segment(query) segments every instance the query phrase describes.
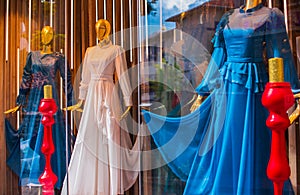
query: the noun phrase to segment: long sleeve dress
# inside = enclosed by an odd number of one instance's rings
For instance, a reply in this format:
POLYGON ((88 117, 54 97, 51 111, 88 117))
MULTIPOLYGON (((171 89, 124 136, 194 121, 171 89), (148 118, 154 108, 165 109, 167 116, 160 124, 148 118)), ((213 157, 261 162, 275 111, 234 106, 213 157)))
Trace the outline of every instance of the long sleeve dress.
POLYGON ((23 112, 23 119, 18 131, 13 130, 11 126, 6 122, 6 137, 9 138, 16 137, 12 140, 8 140, 7 144, 9 149, 11 152, 7 162, 20 177, 20 181, 21 185, 35 184, 39 184, 38 179, 44 170, 45 164, 44 154, 41 153, 41 148, 43 137, 44 128, 41 122, 41 115, 38 110, 39 105, 44 96, 43 85, 51 85, 53 89, 53 97, 58 107, 58 111, 54 116, 55 123, 52 127, 52 133, 55 150, 51 158, 51 165, 54 172, 58 178, 58 180, 55 186, 58 190, 61 188, 63 179, 67 169, 66 166, 66 127, 63 114, 60 108, 59 96, 57 90, 58 86, 56 74, 59 70, 60 75, 63 80, 63 86, 67 82, 68 94, 68 105, 72 105, 72 93, 71 74, 68 67, 67 70, 67 81, 65 81, 65 59, 63 55, 59 53, 45 54, 41 54, 40 51, 33 51, 28 54, 25 67, 23 73, 22 80, 19 91, 19 95, 17 98, 17 104, 22 106, 23 112))
MULTIPOLYGON (((270 154, 270 131, 265 124, 269 112, 262 106, 261 99, 268 76, 267 66, 264 59, 264 50, 267 58, 280 57, 284 58, 284 71, 285 81, 290 82, 292 88, 300 88, 285 27, 283 14, 276 8, 270 9, 261 4, 256 7, 245 12, 242 7, 233 10, 225 14, 220 21, 213 40, 214 49, 209 66, 201 83, 196 89, 197 94, 209 96, 194 113, 178 118, 170 118, 157 115, 147 111, 143 111, 145 120, 156 144, 165 160, 176 175, 186 182, 185 195, 204 194, 273 194, 273 183, 267 178, 266 170, 270 154)), ((293 194, 290 182, 286 181, 284 190, 285 194, 293 194)))
MULTIPOLYGON (((114 83, 113 78, 114 73, 117 73, 119 83, 123 94, 123 98, 126 106, 132 106, 131 95, 131 87, 127 72, 127 66, 124 51, 120 46, 114 45, 108 43, 90 47, 86 50, 82 71, 82 78, 79 90, 79 99, 85 100, 84 110, 82 115, 74 148, 71 158, 68 171, 69 175, 65 179, 62 194, 81 195, 88 195, 92 194, 105 195, 113 195, 122 194, 135 183, 138 173, 138 167, 139 157, 138 152, 131 151, 132 145, 129 135, 124 126, 119 123, 121 101, 118 95, 117 84, 114 83)), ((138 147, 136 143, 134 147, 138 147)))

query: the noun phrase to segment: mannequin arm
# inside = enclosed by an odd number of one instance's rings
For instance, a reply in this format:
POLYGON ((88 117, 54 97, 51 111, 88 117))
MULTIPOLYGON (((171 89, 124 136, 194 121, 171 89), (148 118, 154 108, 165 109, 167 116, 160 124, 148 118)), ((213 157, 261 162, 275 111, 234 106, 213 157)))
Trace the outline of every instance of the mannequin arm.
POLYGON ((4 114, 14 113, 20 109, 21 105, 19 105, 15 107, 4 112, 4 114))
POLYGON ((125 117, 129 112, 131 108, 131 106, 128 106, 125 112, 121 115, 120 119, 121 121, 124 117, 125 119, 125 117))
MULTIPOLYGON (((300 113, 300 102, 298 99, 297 102, 297 106, 295 110, 293 112, 289 117, 290 123, 291 124, 299 117, 300 113)), ((297 94, 293 97, 295 97, 299 96, 299 94, 297 94)))
POLYGON ((195 111, 201 104, 203 102, 204 98, 203 96, 199 95, 198 95, 197 99, 196 99, 190 109, 191 112, 195 111))
POLYGON ((79 102, 77 104, 70 106, 66 108, 63 108, 64 111, 74 111, 83 112, 82 108, 79 108, 82 106, 83 102, 83 100, 79 100, 79 102))

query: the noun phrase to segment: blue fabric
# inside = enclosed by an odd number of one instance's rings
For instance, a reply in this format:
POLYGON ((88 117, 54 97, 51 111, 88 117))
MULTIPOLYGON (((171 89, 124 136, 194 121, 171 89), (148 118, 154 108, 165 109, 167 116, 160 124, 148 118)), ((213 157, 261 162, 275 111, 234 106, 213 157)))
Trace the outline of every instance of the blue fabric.
POLYGON ((20 139, 18 131, 17 131, 13 128, 8 120, 9 119, 5 119, 5 128, 6 144, 8 151, 8 155, 9 155, 6 162, 7 162, 7 165, 11 168, 13 172, 19 176, 20 172, 20 139))
MULTIPOLYGON (((275 57, 284 57, 285 80, 295 89, 300 88, 290 49, 284 24, 283 15, 277 8, 271 9, 259 5, 255 8, 244 12, 242 8, 226 13, 219 23, 213 42, 215 48, 208 68, 202 83, 195 89, 200 95, 209 95, 197 110, 190 114, 179 118, 171 118, 157 115, 147 111, 143 111, 144 117, 153 138, 163 157, 173 172, 186 182, 184 194, 188 195, 201 194, 273 194, 273 185, 266 175, 266 170, 269 158, 271 133, 265 124, 269 112, 261 105, 261 99, 264 87, 268 80, 268 73, 263 54, 266 49, 268 58, 275 57)), ((290 182, 286 181, 283 194, 294 194, 290 182)))
POLYGON ((20 177, 20 181, 21 185, 26 185, 30 183, 39 183, 38 179, 44 170, 45 164, 44 154, 42 154, 40 150, 43 139, 44 128, 41 122, 41 115, 38 111, 39 104, 44 95, 43 85, 52 85, 53 99, 55 100, 58 107, 58 111, 54 116, 55 123, 52 127, 53 142, 55 146, 55 151, 51 157, 51 166, 58 179, 55 187, 59 189, 61 186, 66 173, 66 137, 65 132, 66 128, 62 111, 60 110, 60 106, 58 92, 59 85, 56 81, 56 75, 58 71, 63 80, 63 86, 67 83, 68 91, 67 95, 68 99, 67 105, 72 105, 72 97, 71 73, 68 67, 67 80, 65 83, 65 61, 64 56, 58 53, 48 54, 42 54, 38 51, 34 52, 30 52, 27 57, 26 65, 23 72, 22 81, 17 99, 17 104, 22 106, 23 119, 18 131, 18 139, 14 139, 14 142, 8 140, 12 136, 16 136, 16 131, 12 130, 11 126, 7 126, 7 147, 9 148, 14 147, 8 158, 8 164, 20 177), (12 164, 13 161, 22 163, 18 166, 12 164))

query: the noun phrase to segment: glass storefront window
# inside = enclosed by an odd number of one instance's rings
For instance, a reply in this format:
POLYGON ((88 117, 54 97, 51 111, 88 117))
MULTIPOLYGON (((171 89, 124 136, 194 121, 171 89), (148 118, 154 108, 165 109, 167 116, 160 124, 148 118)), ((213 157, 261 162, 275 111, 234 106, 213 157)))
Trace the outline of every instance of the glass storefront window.
MULTIPOLYGON (((53 186, 54 194, 202 194, 213 193, 218 194, 273 193, 273 184, 266 174, 271 148, 271 132, 265 123, 270 112, 263 106, 261 100, 269 78, 268 58, 283 57, 285 81, 289 82, 295 94, 299 92, 299 37, 300 31, 299 2, 282 0, 252 1, 232 0, 88 0, 7 0, 0 3, 0 73, 2 77, 0 82, 2 113, 2 129, 1 133, 0 194, 38 194, 46 190, 40 177, 49 164, 57 178, 53 186), (54 122, 51 135, 55 150, 48 159, 42 151, 46 130, 44 126, 40 104, 45 95, 44 85, 52 86, 52 98, 58 107, 53 116, 54 122)), ((298 193, 298 178, 299 122, 297 117, 286 132, 284 139, 291 174, 283 191, 298 193)), ((289 111, 289 116, 298 104, 297 100, 289 111)))

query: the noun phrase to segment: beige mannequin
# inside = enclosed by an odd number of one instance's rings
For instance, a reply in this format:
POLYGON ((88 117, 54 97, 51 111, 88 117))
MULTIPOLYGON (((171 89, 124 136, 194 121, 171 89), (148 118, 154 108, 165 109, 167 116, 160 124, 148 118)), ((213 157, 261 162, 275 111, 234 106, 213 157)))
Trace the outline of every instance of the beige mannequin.
MULTIPOLYGON (((107 20, 101 19, 99 19, 96 23, 95 25, 96 35, 99 42, 98 44, 104 44, 109 41, 109 37, 111 29, 111 25, 110 24, 107 20)), ((64 109, 65 110, 73 111, 77 111, 82 112, 82 111, 81 107, 83 103, 83 100, 79 100, 78 103, 72 106, 70 106, 64 109)), ((131 106, 128 106, 125 112, 121 115, 120 120, 121 120, 127 115, 131 108, 131 106)))
MULTIPOLYGON (((51 44, 53 40, 54 34, 52 27, 48 26, 44 26, 41 32, 41 42, 43 46, 42 51, 41 49, 41 54, 49 54, 53 53, 51 44)), ((4 112, 4 114, 14 113, 20 109, 21 105, 19 105, 15 107, 4 112)))

